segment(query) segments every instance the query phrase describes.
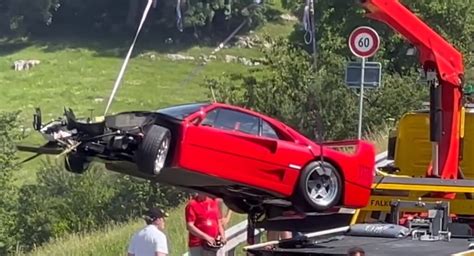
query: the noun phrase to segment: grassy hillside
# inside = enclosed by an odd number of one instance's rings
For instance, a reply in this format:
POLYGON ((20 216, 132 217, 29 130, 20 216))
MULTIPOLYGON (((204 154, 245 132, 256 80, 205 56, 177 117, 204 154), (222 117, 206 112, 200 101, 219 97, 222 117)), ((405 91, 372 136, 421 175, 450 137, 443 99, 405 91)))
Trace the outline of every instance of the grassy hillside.
MULTIPOLYGON (((83 38, 79 36, 57 37, 59 38, 50 38, 46 41, 30 41, 18 42, 0 41, 0 69, 4 70, 0 75, 0 87, 3 91, 0 95, 0 111, 21 111, 21 119, 29 135, 24 143, 40 144, 44 142, 38 134, 31 131, 32 116, 35 107, 42 107, 44 123, 62 115, 63 107, 71 107, 77 116, 86 117, 103 115, 107 102, 129 46, 129 38, 83 38), (15 71, 10 67, 15 60, 35 59, 42 61, 39 65, 28 71, 15 71)), ((157 109, 168 105, 207 100, 205 89, 199 86, 206 76, 220 75, 224 72, 247 72, 251 67, 238 63, 226 63, 225 55, 249 58, 258 58, 262 53, 256 49, 226 48, 217 53, 217 59, 210 62, 204 68, 200 68, 198 57, 202 55, 208 56, 215 48, 197 46, 180 49, 143 37, 138 42, 112 106, 107 114, 115 113, 120 111, 157 109), (195 57, 196 60, 183 60, 173 61, 168 58, 169 53, 195 57)), ((295 22, 282 20, 270 23, 255 31, 256 35, 268 34, 274 36, 284 36, 290 33, 295 22)), ((18 173, 18 180, 21 184, 34 182, 34 173, 39 161, 45 157, 41 157, 24 165, 24 171, 18 173)), ((18 157, 25 158, 32 155, 20 153, 18 157)))
MULTIPOLYGON (((31 118, 36 106, 42 107, 45 122, 62 115, 62 107, 71 107, 78 116, 89 116, 92 109, 94 115, 102 115, 115 80, 122 63, 122 59, 115 57, 96 56, 97 52, 86 49, 68 49, 52 52, 47 52, 44 47, 32 46, 22 50, 0 58, 0 65, 4 71, 0 73, 0 83, 3 88, 3 92, 0 96, 0 111, 21 111, 21 117, 26 128, 31 128, 31 118), (13 61, 19 59, 39 59, 42 63, 30 71, 26 72, 16 72, 8 68, 13 61)), ((187 84, 182 84, 186 78, 197 65, 188 61, 173 62, 168 60, 161 53, 155 61, 149 57, 137 57, 131 60, 122 84, 118 91, 109 114, 115 112, 129 110, 157 109, 166 105, 202 100, 206 99, 204 89, 198 86, 205 76, 233 70, 241 70, 245 73, 245 66, 238 64, 231 63, 223 65, 218 62, 210 63, 197 77, 187 84)), ((25 182, 31 181, 31 173, 37 164, 36 160, 25 166, 26 171, 19 174, 19 179, 25 182)), ((32 133, 24 142, 38 144, 43 142, 37 133, 32 133)), ((22 158, 27 154, 20 154, 22 158)))

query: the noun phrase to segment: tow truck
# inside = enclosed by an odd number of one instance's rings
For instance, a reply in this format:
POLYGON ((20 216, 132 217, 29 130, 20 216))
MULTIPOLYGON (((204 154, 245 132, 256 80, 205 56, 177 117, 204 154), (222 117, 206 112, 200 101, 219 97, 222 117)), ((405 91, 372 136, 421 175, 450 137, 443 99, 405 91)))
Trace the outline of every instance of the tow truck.
POLYGON ((369 205, 361 209, 340 209, 335 212, 323 214, 307 213, 301 216, 249 216, 248 235, 248 246, 243 249, 250 255, 347 255, 348 250, 353 247, 361 247, 367 255, 474 255, 474 133, 464 131, 474 129, 474 108, 466 103, 465 98, 470 92, 465 91, 464 70, 462 54, 406 7, 397 0, 361 0, 357 2, 365 11, 368 18, 384 23, 400 34, 416 48, 418 56, 430 93, 429 108, 406 113, 398 122, 398 127, 389 135, 387 157, 384 165, 377 167, 369 205), (255 244, 255 228, 262 228, 268 230, 301 232, 302 234, 291 239, 255 244))

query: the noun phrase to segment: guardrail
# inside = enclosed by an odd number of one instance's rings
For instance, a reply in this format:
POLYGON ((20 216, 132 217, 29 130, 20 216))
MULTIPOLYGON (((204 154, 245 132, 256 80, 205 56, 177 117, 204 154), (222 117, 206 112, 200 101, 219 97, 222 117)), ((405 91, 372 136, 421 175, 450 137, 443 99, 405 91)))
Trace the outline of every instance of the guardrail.
MULTIPOLYGON (((227 244, 223 247, 217 252, 217 256, 234 256, 236 248, 242 243, 246 242, 247 236, 247 227, 248 221, 246 220, 237 224, 226 230, 227 244)), ((381 167, 386 165, 391 161, 387 159, 388 154, 387 151, 381 153, 376 156, 376 167, 381 167)), ((257 229, 255 232, 256 238, 256 242, 258 243, 264 230, 262 229, 257 229)), ((340 212, 352 213, 356 211, 352 209, 341 208, 340 212)), ((182 256, 189 256, 188 251, 182 256)))

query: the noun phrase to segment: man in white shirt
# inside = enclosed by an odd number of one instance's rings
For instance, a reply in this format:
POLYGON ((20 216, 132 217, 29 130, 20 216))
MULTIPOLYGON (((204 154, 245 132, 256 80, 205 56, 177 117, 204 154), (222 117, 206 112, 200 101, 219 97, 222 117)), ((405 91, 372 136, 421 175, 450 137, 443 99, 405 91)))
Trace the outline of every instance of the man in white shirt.
POLYGON ((168 256, 168 247, 166 235, 163 233, 165 225, 164 220, 168 215, 159 209, 155 208, 151 208, 146 214, 145 218, 147 226, 135 233, 132 238, 130 244, 128 248, 128 256, 168 256))

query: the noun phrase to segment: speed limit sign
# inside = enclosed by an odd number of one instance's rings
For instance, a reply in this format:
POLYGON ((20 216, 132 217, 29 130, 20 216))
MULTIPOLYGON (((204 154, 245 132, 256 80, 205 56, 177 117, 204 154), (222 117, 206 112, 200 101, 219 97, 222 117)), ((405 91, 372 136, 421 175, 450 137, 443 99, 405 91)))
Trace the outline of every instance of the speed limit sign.
POLYGON ((372 56, 376 53, 379 48, 380 44, 380 39, 376 31, 368 26, 362 26, 357 28, 350 34, 349 41, 349 47, 352 53, 357 56, 361 58, 367 58, 372 56))

